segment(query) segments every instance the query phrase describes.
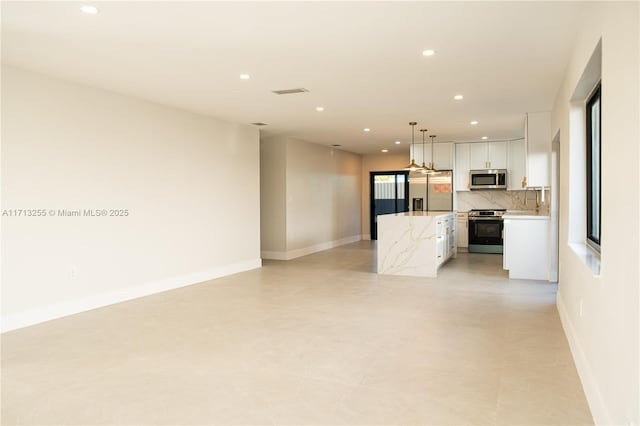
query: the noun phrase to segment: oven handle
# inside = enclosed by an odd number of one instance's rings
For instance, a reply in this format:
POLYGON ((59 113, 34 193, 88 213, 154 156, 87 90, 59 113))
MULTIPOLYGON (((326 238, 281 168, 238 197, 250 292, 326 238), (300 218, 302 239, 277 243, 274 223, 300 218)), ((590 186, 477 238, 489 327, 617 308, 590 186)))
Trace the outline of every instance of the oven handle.
POLYGON ((471 221, 492 221, 503 222, 503 219, 498 217, 469 217, 468 220, 471 221))

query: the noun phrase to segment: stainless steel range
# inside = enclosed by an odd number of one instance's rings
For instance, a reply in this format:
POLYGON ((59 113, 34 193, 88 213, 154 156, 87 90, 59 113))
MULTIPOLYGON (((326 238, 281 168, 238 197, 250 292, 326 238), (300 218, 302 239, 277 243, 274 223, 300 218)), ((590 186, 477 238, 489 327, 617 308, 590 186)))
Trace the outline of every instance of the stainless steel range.
POLYGON ((502 216, 506 213, 506 209, 475 209, 468 212, 468 239, 469 243, 468 252, 503 254, 503 232, 504 224, 502 216))

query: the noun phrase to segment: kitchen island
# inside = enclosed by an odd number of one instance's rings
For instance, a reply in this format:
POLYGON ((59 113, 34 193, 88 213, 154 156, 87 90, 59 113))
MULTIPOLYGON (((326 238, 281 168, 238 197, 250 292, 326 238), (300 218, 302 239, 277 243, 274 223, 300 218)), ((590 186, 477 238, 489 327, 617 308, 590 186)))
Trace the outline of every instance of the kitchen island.
POLYGON ((438 269, 448 258, 456 256, 455 235, 455 227, 456 221, 455 212, 435 212, 414 211, 402 213, 392 214, 378 216, 377 221, 378 231, 377 254, 377 273, 382 274, 428 277, 436 277, 438 269))

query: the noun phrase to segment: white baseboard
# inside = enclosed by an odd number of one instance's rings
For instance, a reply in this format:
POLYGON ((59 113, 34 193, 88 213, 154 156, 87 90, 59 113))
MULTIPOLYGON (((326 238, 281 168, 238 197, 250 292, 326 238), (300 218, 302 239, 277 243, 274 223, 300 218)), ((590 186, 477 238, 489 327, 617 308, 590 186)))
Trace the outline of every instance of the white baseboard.
POLYGON ((361 240, 362 239, 361 235, 356 235, 354 236, 348 237, 336 240, 317 244, 299 249, 291 250, 285 252, 283 251, 262 251, 261 255, 263 259, 280 260, 289 260, 333 248, 343 245, 353 243, 361 240))
POLYGON ((581 381, 590 410, 596 425, 611 425, 615 423, 612 421, 596 382, 592 373, 588 362, 571 321, 570 317, 560 293, 558 293, 556 304, 563 328, 568 341, 577 371, 581 381))
POLYGON ((261 251, 261 257, 262 259, 275 260, 289 260, 287 256, 287 252, 285 251, 268 251, 265 250, 261 251))
POLYGON ((111 292, 98 294, 34 309, 27 311, 2 317, 1 332, 6 332, 55 319, 133 299, 183 287, 207 281, 225 276, 258 268, 262 265, 261 259, 255 259, 247 261, 240 262, 215 268, 208 270, 143 284, 133 287, 121 289, 111 292))

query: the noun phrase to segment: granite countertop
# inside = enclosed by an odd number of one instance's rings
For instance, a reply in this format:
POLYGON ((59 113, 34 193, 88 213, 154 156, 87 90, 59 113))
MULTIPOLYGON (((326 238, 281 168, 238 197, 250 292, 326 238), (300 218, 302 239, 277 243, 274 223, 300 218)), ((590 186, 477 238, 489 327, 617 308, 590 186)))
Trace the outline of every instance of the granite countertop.
POLYGON ((418 217, 434 217, 447 215, 454 214, 454 211, 407 211, 409 212, 396 213, 392 213, 385 215, 381 216, 388 216, 393 215, 397 216, 418 217))
POLYGON ((547 212, 537 212, 534 210, 507 210, 503 216, 504 219, 536 219, 543 220, 551 218, 547 212))

